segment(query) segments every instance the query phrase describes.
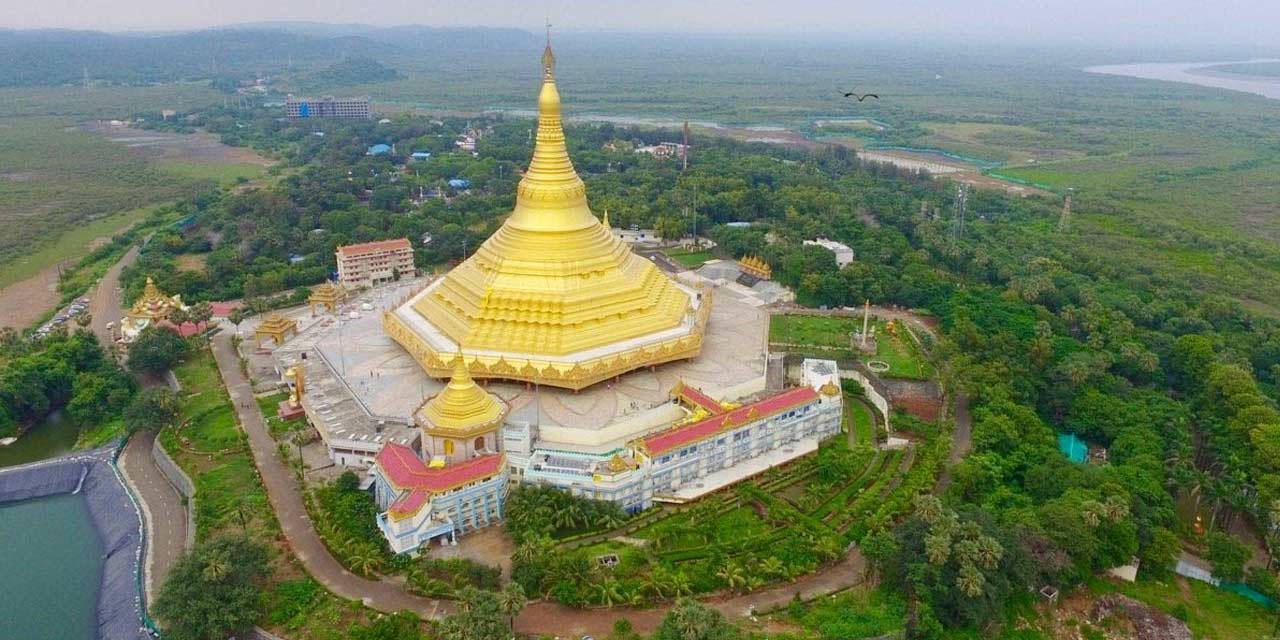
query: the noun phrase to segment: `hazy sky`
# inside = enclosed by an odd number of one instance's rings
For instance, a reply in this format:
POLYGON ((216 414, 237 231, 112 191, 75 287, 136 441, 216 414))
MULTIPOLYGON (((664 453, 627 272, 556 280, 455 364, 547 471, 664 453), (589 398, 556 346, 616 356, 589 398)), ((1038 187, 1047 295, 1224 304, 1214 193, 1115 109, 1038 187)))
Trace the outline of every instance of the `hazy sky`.
POLYGON ((1280 44, 1280 0, 892 0, 592 0, 375 0, 0 0, 0 26, 16 28, 57 27, 108 30, 154 30, 187 29, 248 22, 291 20, 389 25, 400 24, 509 26, 537 31, 547 15, 558 28, 575 31, 836 32, 850 33, 945 34, 966 37, 985 35, 1020 40, 1179 44, 1280 44))

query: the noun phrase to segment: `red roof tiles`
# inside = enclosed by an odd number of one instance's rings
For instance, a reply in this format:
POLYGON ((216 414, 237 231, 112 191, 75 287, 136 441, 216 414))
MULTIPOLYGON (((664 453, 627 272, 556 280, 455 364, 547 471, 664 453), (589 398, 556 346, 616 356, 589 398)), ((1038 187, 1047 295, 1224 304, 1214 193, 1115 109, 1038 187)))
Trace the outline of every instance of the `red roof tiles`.
POLYGON ((771 397, 695 422, 650 435, 642 439, 642 444, 650 455, 658 455, 711 437, 723 430, 739 427, 747 423, 756 421, 817 399, 819 394, 811 387, 805 386, 792 389, 771 397))
POLYGON ((679 398, 692 405, 700 407, 712 414, 724 413, 725 409, 721 404, 697 388, 681 382, 675 393, 679 398))
POLYGON ((351 245, 339 246, 336 251, 344 257, 348 257, 386 251, 397 250, 412 249, 412 246, 408 239, 404 238, 378 241, 351 245))
MULTIPOLYGON (((411 448, 394 443, 387 443, 375 458, 375 462, 389 482, 399 490, 420 490, 429 494, 447 491, 474 481, 482 480, 497 474, 502 470, 505 456, 501 454, 490 454, 436 469, 429 469, 411 448)), ((407 497, 396 503, 405 501, 407 497)))

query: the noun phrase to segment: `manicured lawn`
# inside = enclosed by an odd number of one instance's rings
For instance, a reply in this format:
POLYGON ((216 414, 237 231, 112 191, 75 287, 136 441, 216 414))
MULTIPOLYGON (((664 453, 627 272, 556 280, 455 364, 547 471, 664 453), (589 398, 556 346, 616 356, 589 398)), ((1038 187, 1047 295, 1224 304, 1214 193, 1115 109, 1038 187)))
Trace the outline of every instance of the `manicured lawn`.
POLYGON ((861 320, 849 317, 837 317, 790 315, 771 315, 769 338, 771 342, 790 344, 837 348, 848 351, 851 333, 861 328, 861 320))
POLYGON ((701 266, 707 261, 714 259, 716 257, 709 251, 703 250, 693 251, 682 249, 669 249, 662 252, 686 268, 696 268, 701 266))

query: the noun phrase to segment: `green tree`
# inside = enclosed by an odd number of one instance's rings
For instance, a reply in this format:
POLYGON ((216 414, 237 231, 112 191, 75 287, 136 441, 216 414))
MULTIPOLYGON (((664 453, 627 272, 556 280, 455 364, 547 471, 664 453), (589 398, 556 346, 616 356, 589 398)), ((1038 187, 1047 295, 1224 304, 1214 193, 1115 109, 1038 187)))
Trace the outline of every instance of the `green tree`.
POLYGON ((180 640, 221 640, 248 632, 263 612, 263 584, 269 572, 267 547, 242 537, 221 537, 199 545, 175 563, 156 600, 154 608, 157 615, 165 624, 165 637, 180 640))
POLYGON ((527 603, 527 599, 524 590, 518 583, 513 582, 506 585, 499 594, 498 599, 498 604, 500 611, 508 617, 509 629, 514 634, 514 619, 525 606, 527 603))
POLYGON ((442 640, 491 640, 508 637, 509 631, 497 593, 466 587, 459 591, 459 607, 456 612, 444 618, 439 625, 439 633, 442 640))
POLYGON ((719 612, 709 608, 690 598, 681 598, 663 619, 653 636, 653 640, 734 640, 742 636, 719 612))
POLYGON ((426 636, 421 631, 421 621, 416 615, 409 611, 401 611, 388 615, 383 615, 365 625, 359 625, 351 629, 348 636, 352 640, 425 640, 426 636))
POLYGON ((128 347, 128 368, 134 372, 150 374, 160 374, 170 369, 180 361, 186 353, 188 346, 185 340, 171 330, 154 327, 148 327, 141 332, 128 347))
POLYGON ((172 424, 177 417, 180 409, 180 404, 177 395, 168 388, 159 387, 146 389, 137 395, 125 410, 123 418, 127 429, 131 432, 140 429, 159 429, 172 424))
POLYGON ((1221 580, 1229 582, 1239 582, 1243 579, 1245 563, 1250 557, 1250 550, 1234 536, 1219 531, 1210 534, 1207 541, 1207 560, 1211 563, 1213 575, 1221 580))

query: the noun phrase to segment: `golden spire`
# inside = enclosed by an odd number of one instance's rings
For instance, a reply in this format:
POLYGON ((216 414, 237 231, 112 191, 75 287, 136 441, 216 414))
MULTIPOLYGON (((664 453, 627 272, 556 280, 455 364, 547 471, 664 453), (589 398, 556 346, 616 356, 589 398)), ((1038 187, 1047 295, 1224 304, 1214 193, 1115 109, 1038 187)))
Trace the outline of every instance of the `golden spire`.
POLYGON ((418 413, 419 423, 429 434, 463 436, 472 435, 492 430, 499 426, 507 411, 506 405, 476 384, 470 375, 463 356, 460 350, 455 357, 452 378, 443 390, 423 404, 418 413))
POLYGON ((584 184, 577 174, 569 157, 562 126, 561 103, 554 75, 555 58, 550 45, 548 24, 548 39, 542 60, 544 71, 543 81, 538 100, 539 117, 533 156, 517 190, 517 202, 509 223, 516 228, 537 232, 558 232, 580 230, 599 223, 588 208, 584 184))
POLYGON ((602 220, 602 225, 607 229, 611 228, 610 225, 608 211, 609 210, 605 209, 602 220))
POLYGON ((548 18, 546 25, 546 43, 542 57, 542 63, 544 71, 544 78, 551 78, 554 74, 555 57, 550 42, 550 32, 551 24, 548 18))

